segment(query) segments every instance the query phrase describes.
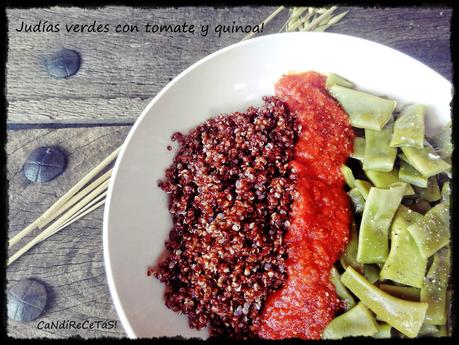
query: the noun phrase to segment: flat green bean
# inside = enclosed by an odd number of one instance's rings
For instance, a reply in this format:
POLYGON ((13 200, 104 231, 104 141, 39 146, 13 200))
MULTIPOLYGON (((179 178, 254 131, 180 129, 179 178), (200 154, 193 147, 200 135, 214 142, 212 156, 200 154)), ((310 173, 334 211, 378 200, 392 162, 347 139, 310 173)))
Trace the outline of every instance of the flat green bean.
POLYGON ((378 326, 378 331, 376 334, 372 335, 373 338, 380 339, 391 338, 391 332, 392 326, 386 323, 378 323, 377 328, 378 326))
POLYGON ((364 267, 364 275, 367 280, 372 284, 375 284, 379 279, 380 268, 376 265, 370 264, 365 264, 364 267))
POLYGON ((341 171, 344 177, 346 183, 350 188, 354 188, 355 186, 355 179, 352 171, 348 166, 344 165, 341 166, 341 171))
POLYGON ((333 266, 330 273, 330 279, 335 288, 337 295, 343 302, 345 310, 348 310, 355 306, 356 303, 353 297, 342 283, 340 279, 341 279, 341 277, 337 269, 333 266))
POLYGON ((439 201, 442 197, 436 176, 433 176, 429 178, 428 179, 426 188, 414 187, 416 192, 419 196, 420 198, 430 202, 439 201))
POLYGON ((354 213, 358 214, 362 214, 364 208, 365 202, 365 198, 364 200, 363 196, 357 188, 352 188, 348 193, 349 196, 353 207, 354 213))
POLYGON ((435 334, 436 337, 448 337, 449 335, 449 333, 446 325, 442 325, 438 327, 440 328, 439 329, 438 333, 435 334))
POLYGON ((344 109, 350 116, 350 122, 353 127, 377 130, 382 129, 387 122, 391 119, 394 110, 396 106, 396 102, 394 100, 390 100, 372 95, 364 92, 355 90, 338 85, 334 85, 329 88, 329 91, 333 97, 337 99, 344 109))
POLYGON ((391 171, 387 172, 372 170, 365 170, 365 174, 374 186, 380 188, 386 188, 390 186, 391 184, 395 183, 400 182, 399 178, 398 177, 398 172, 395 168, 391 171))
POLYGON ((393 133, 390 143, 391 147, 413 147, 421 149, 423 148, 425 129, 424 117, 425 111, 425 107, 422 105, 416 104, 407 106, 402 110, 399 116, 395 121, 393 133))
POLYGON ((322 339, 341 339, 345 337, 366 336, 372 336, 378 332, 378 326, 372 314, 363 303, 358 303, 355 307, 333 319, 326 327, 322 335, 322 339))
POLYGON ((411 185, 401 181, 397 182, 396 182, 390 185, 389 187, 394 187, 398 185, 403 185, 405 186, 405 190, 403 195, 406 196, 413 196, 415 195, 415 191, 413 187, 411 185))
POLYGON ((401 152, 399 153, 398 154, 398 158, 399 158, 403 161, 407 163, 409 163, 408 158, 401 152))
POLYGON ((381 280, 388 279, 406 285, 414 287, 421 288, 423 284, 427 263, 427 259, 422 256, 418 248, 416 243, 408 231, 408 226, 415 223, 424 217, 420 214, 413 211, 402 205, 400 205, 395 215, 391 225, 391 245, 389 254, 380 273, 381 280))
POLYGON ((379 287, 381 290, 395 297, 411 301, 420 301, 420 289, 418 288, 403 286, 392 285, 386 284, 380 284, 379 287))
POLYGON ((365 138, 363 137, 355 137, 354 140, 353 148, 353 152, 350 154, 350 158, 351 157, 358 160, 363 161, 365 152, 365 138))
POLYGON ((403 152, 410 164, 412 166, 424 176, 429 177, 433 176, 442 172, 445 172, 451 168, 450 164, 443 160, 441 158, 429 145, 425 145, 424 148, 420 149, 411 147, 403 147, 401 148, 403 152))
POLYGON ((397 149, 390 146, 390 142, 392 134, 393 122, 391 119, 381 130, 377 130, 365 129, 365 151, 363 163, 363 170, 373 170, 377 171, 390 172, 393 168, 396 156, 397 156, 397 149))
POLYGON ((372 184, 367 181, 359 179, 356 179, 355 182, 354 181, 355 186, 361 194, 365 200, 369 197, 368 196, 370 189, 372 186, 372 184))
POLYGON ((404 182, 407 183, 423 188, 426 188, 428 184, 428 178, 425 177, 420 173, 413 167, 408 163, 402 160, 400 162, 400 168, 398 174, 399 179, 404 182))
POLYGON ((452 143, 451 137, 452 133, 452 124, 450 120, 447 125, 442 128, 438 134, 434 136, 431 140, 433 145, 440 156, 449 163, 451 162, 451 157, 453 148, 452 143))
POLYGON ((334 73, 329 73, 326 80, 326 87, 329 88, 334 85, 340 85, 344 87, 351 88, 355 87, 354 86, 354 84, 350 81, 334 73))
POLYGON ((356 270, 363 274, 364 270, 364 265, 360 263, 356 260, 358 245, 358 235, 357 226, 354 219, 352 219, 350 229, 350 237, 349 241, 340 257, 340 262, 345 270, 348 266, 352 266, 356 270))
POLYGON ((421 327, 421 328, 418 334, 419 337, 428 336, 433 336, 437 335, 439 331, 438 327, 437 327, 434 325, 426 323, 424 323, 421 327))
POLYGON ((439 250, 434 256, 433 262, 426 276, 423 287, 421 289, 420 298, 422 302, 428 303, 428 307, 425 319, 425 323, 437 325, 442 325, 446 324, 447 318, 447 307, 446 303, 447 297, 447 290, 450 266, 450 250, 448 246, 439 250))
MULTIPOLYGON (((387 188, 393 185, 401 182, 399 178, 397 169, 394 168, 391 172, 386 172, 371 170, 365 170, 365 174, 375 187, 382 188, 387 188)), ((406 188, 404 194, 405 196, 410 195, 414 195, 415 193, 414 189, 410 184, 406 184, 406 188)))
POLYGON ((389 237, 388 232, 390 224, 399 206, 404 194, 405 186, 404 182, 386 189, 371 187, 364 209, 360 226, 358 249, 357 256, 357 261, 361 263, 382 263, 387 259, 388 251, 388 241, 389 237))
POLYGON ((359 298, 361 302, 376 314, 377 318, 389 324, 396 329, 411 338, 417 335, 422 325, 427 310, 428 304, 423 302, 416 302, 403 300, 392 296, 379 289, 370 283, 361 275, 351 267, 349 266, 342 275, 341 279, 344 285, 355 295, 359 298))
POLYGON ((444 202, 449 202, 450 200, 450 196, 451 192, 450 183, 449 181, 445 181, 443 184, 441 191, 441 196, 442 194, 441 200, 444 202))
POLYGON ((448 244, 450 240, 450 231, 449 226, 450 220, 449 207, 449 203, 445 202, 442 202, 430 209, 423 217, 420 221, 408 226, 408 230, 415 241, 419 249, 421 254, 425 259, 435 254, 440 249, 448 244))

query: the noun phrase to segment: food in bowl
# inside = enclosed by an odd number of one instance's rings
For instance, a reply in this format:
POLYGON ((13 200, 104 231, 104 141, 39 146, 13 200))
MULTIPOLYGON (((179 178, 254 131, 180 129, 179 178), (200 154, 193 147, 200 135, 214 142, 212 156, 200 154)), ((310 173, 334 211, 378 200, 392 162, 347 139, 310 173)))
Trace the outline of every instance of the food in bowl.
POLYGON ((424 138, 424 110, 422 106, 407 107, 394 119, 395 101, 355 90, 352 83, 333 74, 327 77, 315 72, 284 75, 276 84, 275 96, 265 97, 263 106, 210 119, 187 134, 174 133, 173 140, 179 141, 180 147, 160 186, 169 196, 169 208, 174 224, 166 245, 167 255, 147 271, 166 284, 165 303, 170 309, 188 315, 191 328, 209 327, 212 335, 245 338, 258 337, 272 339, 295 338, 312 339, 363 336, 387 337, 397 334, 410 337, 446 333, 449 262, 449 225, 448 138, 436 142, 442 157, 424 138), (407 251, 416 268, 407 271, 407 251), (406 299, 409 290, 414 301, 406 299))
POLYGON ((155 275, 168 286, 169 290, 166 294, 166 305, 173 310, 187 314, 192 327, 201 328, 209 323, 215 334, 249 336, 256 324, 256 320, 267 295, 280 287, 285 278, 285 248, 283 238, 293 197, 295 176, 288 164, 294 158, 294 145, 299 128, 295 118, 287 109, 286 105, 277 98, 271 97, 264 100, 265 104, 260 108, 250 108, 244 113, 221 115, 202 124, 186 136, 176 133, 173 138, 180 142, 180 148, 171 167, 166 172, 167 180, 161 183, 161 188, 170 196, 169 209, 173 217, 174 225, 166 246, 170 253, 160 265, 155 275))

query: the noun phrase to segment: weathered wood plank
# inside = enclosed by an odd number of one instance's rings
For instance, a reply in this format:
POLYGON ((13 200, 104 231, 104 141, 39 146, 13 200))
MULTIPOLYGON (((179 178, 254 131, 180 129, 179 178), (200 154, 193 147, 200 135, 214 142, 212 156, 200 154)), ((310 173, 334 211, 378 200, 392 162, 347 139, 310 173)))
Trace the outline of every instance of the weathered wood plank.
MULTIPOLYGON (((46 312, 39 319, 26 323, 22 323, 8 320, 8 335, 12 337, 45 337, 62 338, 78 335, 85 337, 113 336, 120 337, 126 335, 118 318, 109 293, 103 259, 102 230, 103 207, 95 211, 39 244, 7 268, 8 287, 21 279, 31 277, 40 280, 48 287, 50 300, 46 312), (71 319, 75 322, 117 320, 117 327, 113 329, 60 329, 56 330, 36 329, 39 322, 58 322, 71 319)), ((9 131, 6 149, 8 155, 9 203, 9 238, 35 219, 99 162, 122 143, 129 130, 129 125, 119 127, 106 127, 50 130, 46 129, 9 131), (37 146, 59 145, 68 155, 68 166, 63 174, 50 182, 42 184, 31 183, 23 176, 22 165, 29 153, 37 146)), ((23 239, 13 250, 18 249, 34 236, 30 235, 23 239)), ((37 230, 32 235, 39 234, 37 230)))
POLYGON ((9 124, 22 123, 52 123, 63 120, 67 123, 98 123, 103 124, 108 122, 117 121, 132 124, 151 100, 150 98, 115 98, 111 99, 95 98, 76 99, 55 97, 39 100, 19 100, 10 102, 8 109, 9 117, 9 124), (11 114, 17 114, 17 117, 21 117, 16 121, 10 121, 11 114))
MULTIPOLYGON (((169 23, 210 24, 212 28, 217 24, 256 24, 268 16, 276 7, 244 7, 224 8, 196 7, 147 9, 127 7, 108 7, 96 9, 66 8, 53 7, 45 9, 8 9, 9 46, 7 66, 7 97, 9 104, 8 123, 67 122, 89 121, 110 122, 117 120, 134 121, 151 98, 175 76, 191 64, 212 52, 240 40, 245 35, 241 33, 227 34, 220 39, 213 34, 201 38, 199 34, 107 33, 87 33, 69 34, 62 31, 55 33, 19 33, 15 30, 21 22, 35 23, 40 20, 63 25, 77 22, 90 24, 95 20, 100 23, 124 23, 141 24, 147 22, 164 24, 169 23), (49 77, 42 62, 45 56, 62 47, 78 50, 84 61, 78 74, 68 80, 56 80, 49 77)), ((381 9, 352 7, 346 17, 328 31, 348 34, 376 41, 402 51, 424 62, 451 80, 451 67, 449 41, 451 9, 439 8, 393 8, 381 9)), ((277 32, 287 17, 286 10, 265 28, 264 34, 277 32)))
MULTIPOLYGON (((213 37, 199 38, 185 35, 93 34, 20 34, 13 31, 19 21, 52 20, 63 23, 101 21, 107 22, 176 21, 199 22, 205 20, 209 23, 257 23, 273 11, 275 7, 217 9, 211 8, 179 8, 143 9, 108 7, 96 10, 54 7, 46 9, 9 9, 8 14, 10 31, 7 73, 8 120, 10 124, 37 123, 133 122, 153 96, 175 75, 200 58, 226 45, 239 41, 242 35, 238 34, 219 39, 213 37), (84 58, 82 69, 75 77, 64 82, 48 78, 41 61, 43 56, 63 46, 79 50, 84 58)), ((40 330, 36 329, 38 321, 85 320, 117 320, 106 282, 102 249, 102 210, 99 209, 36 247, 8 268, 7 278, 10 284, 27 277, 35 277, 50 286, 51 300, 46 314, 38 320, 25 324, 8 321, 8 335, 15 337, 64 337, 79 335, 84 337, 123 336, 124 332, 119 321, 116 330, 40 330)), ((9 233, 10 237, 37 217, 71 186, 122 142, 129 129, 128 125, 116 127, 53 129, 41 129, 9 131, 7 148, 9 188, 9 233), (65 173, 53 181, 42 185, 30 184, 22 175, 22 164, 32 149, 41 145, 60 145, 69 155, 69 166, 65 173)), ((451 10, 439 8, 397 8, 387 9, 351 8, 349 14, 329 31, 349 34, 373 40, 400 50, 422 61, 450 79, 451 67, 449 46, 451 10)), ((274 21, 266 33, 277 31, 285 18, 286 12, 274 21)))
POLYGON ((437 7, 429 8, 418 7, 398 8, 363 8, 349 7, 350 12, 342 21, 330 28, 329 32, 342 33, 367 39, 386 45, 405 53, 429 66, 449 80, 452 80, 452 69, 450 41, 451 30, 450 23, 452 13, 451 9, 437 7))
MULTIPOLYGON (((8 99, 10 106, 8 117, 9 122, 25 122, 61 120, 71 121, 76 118, 97 119, 135 119, 150 99, 174 77, 188 66, 212 52, 242 39, 245 34, 239 33, 219 38, 212 34, 202 38, 200 34, 148 33, 95 33, 69 34, 62 31, 58 33, 19 33, 14 30, 22 20, 31 23, 46 20, 52 23, 60 22, 61 26, 75 22, 91 23, 95 20, 102 23, 109 23, 114 26, 118 23, 142 24, 146 22, 166 24, 170 23, 209 24, 213 27, 218 23, 230 24, 234 21, 243 24, 256 24, 272 12, 273 8, 262 7, 256 8, 217 9, 208 7, 147 9, 124 7, 109 7, 92 10, 77 8, 62 8, 54 7, 47 9, 12 9, 8 11, 10 47, 8 57, 8 99), (44 56, 62 47, 79 50, 83 61, 81 68, 76 76, 68 80, 54 80, 48 76, 42 62, 44 56), (45 101, 44 105, 36 105, 40 101, 45 101), (61 99, 68 102, 61 105, 61 99)), ((271 28, 280 27, 279 23, 271 28)))

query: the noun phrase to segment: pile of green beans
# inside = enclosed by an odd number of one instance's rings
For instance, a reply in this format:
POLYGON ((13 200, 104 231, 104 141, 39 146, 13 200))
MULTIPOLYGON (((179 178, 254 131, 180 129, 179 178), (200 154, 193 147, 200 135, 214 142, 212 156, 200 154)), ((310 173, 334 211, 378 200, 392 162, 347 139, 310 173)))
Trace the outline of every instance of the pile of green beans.
POLYGON ((341 257, 331 272, 331 279, 342 302, 345 310, 328 324, 323 334, 323 339, 338 339, 351 336, 367 336, 376 338, 433 336, 438 337, 451 335, 451 323, 448 316, 452 291, 450 280, 451 253, 450 248, 450 188, 452 147, 451 138, 451 122, 434 137, 427 138, 425 134, 425 106, 418 104, 407 105, 396 113, 396 101, 356 90, 353 83, 332 73, 328 76, 326 85, 329 92, 341 105, 348 114, 356 135, 352 156, 342 168, 354 214, 350 232, 350 239, 341 257))

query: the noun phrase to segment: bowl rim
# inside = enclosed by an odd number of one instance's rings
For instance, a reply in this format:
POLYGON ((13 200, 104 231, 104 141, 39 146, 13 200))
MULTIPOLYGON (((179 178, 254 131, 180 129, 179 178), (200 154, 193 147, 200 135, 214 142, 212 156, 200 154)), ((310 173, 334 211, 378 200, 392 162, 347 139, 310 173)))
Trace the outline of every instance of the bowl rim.
POLYGON ((240 47, 258 42, 278 39, 279 37, 292 36, 304 37, 305 35, 312 36, 323 36, 347 39, 364 44, 368 44, 389 50, 404 57, 414 64, 421 65, 428 68, 438 76, 452 86, 450 81, 429 66, 398 50, 380 43, 370 40, 346 34, 325 32, 284 32, 282 33, 269 34, 246 40, 240 41, 220 49, 204 57, 191 65, 177 75, 155 95, 136 120, 125 139, 114 165, 112 175, 109 183, 104 210, 103 219, 103 246, 104 264, 110 293, 118 316, 129 338, 136 339, 137 337, 129 320, 126 315, 117 290, 112 270, 109 252, 109 216, 113 194, 114 185, 128 145, 146 116, 162 96, 185 76, 193 70, 222 54, 240 47))

